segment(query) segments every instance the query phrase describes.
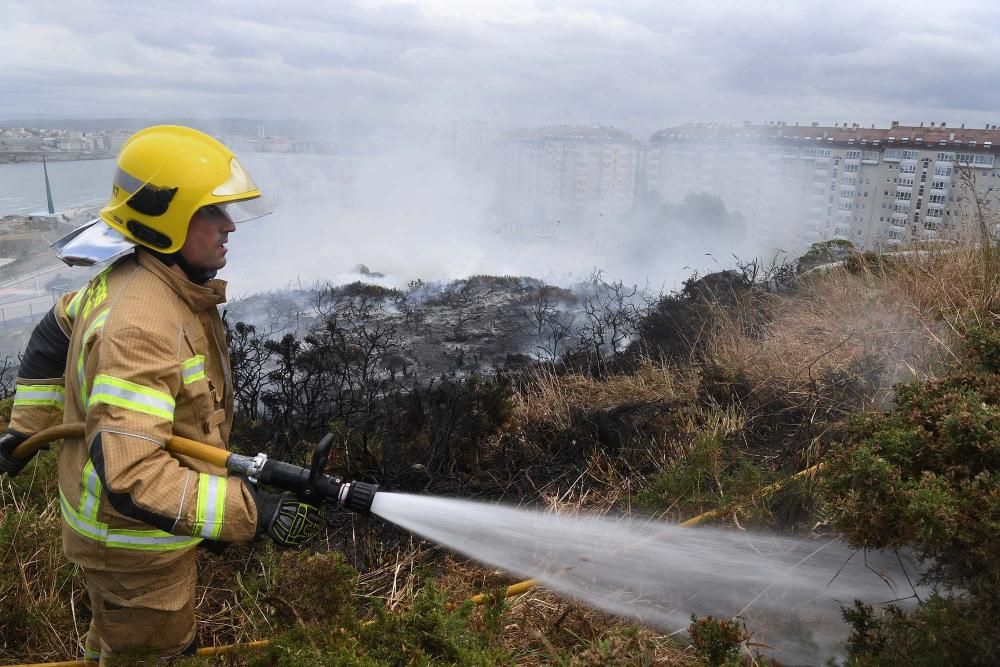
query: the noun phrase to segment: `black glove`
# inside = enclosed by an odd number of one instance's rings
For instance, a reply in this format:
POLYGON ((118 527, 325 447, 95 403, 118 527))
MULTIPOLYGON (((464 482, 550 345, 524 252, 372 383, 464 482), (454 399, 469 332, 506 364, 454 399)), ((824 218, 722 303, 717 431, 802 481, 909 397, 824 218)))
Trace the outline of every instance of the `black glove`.
POLYGON ((35 455, 37 451, 24 458, 19 458, 14 455, 14 451, 20 444, 26 440, 29 436, 13 431, 9 430, 0 437, 0 473, 6 473, 12 477, 17 475, 35 455))
POLYGON ((322 520, 319 510, 313 506, 298 500, 290 493, 279 494, 257 491, 255 495, 257 504, 258 518, 258 535, 266 534, 280 546, 296 548, 300 547, 318 534, 322 526, 322 520))

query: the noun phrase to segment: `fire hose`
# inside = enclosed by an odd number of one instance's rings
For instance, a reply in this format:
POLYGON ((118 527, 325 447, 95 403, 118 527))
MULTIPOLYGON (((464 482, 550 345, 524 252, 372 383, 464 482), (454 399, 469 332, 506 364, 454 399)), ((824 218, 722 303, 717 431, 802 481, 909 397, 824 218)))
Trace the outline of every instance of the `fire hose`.
MULTIPOLYGON (((223 449, 178 436, 172 436, 166 443, 166 451, 187 456, 225 468, 232 474, 294 493, 301 501, 316 505, 332 505, 337 509, 346 509, 365 515, 369 513, 379 485, 355 481, 346 482, 339 478, 322 473, 333 443, 333 434, 328 434, 315 446, 310 469, 268 458, 266 454, 260 453, 252 457, 236 454, 223 449)), ((29 437, 14 450, 14 456, 21 458, 29 456, 48 443, 59 439, 85 437, 83 422, 52 427, 29 437)))
MULTIPOLYGON (((187 456, 220 466, 233 473, 295 493, 304 503, 329 504, 365 515, 369 513, 379 485, 360 482, 347 482, 321 472, 333 443, 333 434, 327 434, 315 447, 310 469, 270 459, 264 454, 248 457, 179 436, 172 436, 165 446, 168 451, 187 456)), ((84 423, 77 423, 52 427, 25 440, 14 452, 15 456, 26 457, 50 442, 63 438, 84 436, 84 423)), ((822 467, 821 463, 809 467, 786 479, 761 488, 752 496, 756 498, 771 494, 792 480, 812 476, 822 467)), ((505 598, 520 595, 538 586, 540 582, 533 578, 509 586, 498 595, 505 598)), ((217 655, 239 647, 261 647, 269 645, 268 639, 246 644, 198 649, 198 655, 217 655)), ((692 527, 726 514, 726 510, 718 509, 702 513, 679 524, 683 527, 692 527)), ((50 666, 82 667, 96 663, 83 661, 71 661, 62 663, 45 663, 50 666)), ((469 601, 478 605, 493 599, 495 594, 474 595, 469 601)))

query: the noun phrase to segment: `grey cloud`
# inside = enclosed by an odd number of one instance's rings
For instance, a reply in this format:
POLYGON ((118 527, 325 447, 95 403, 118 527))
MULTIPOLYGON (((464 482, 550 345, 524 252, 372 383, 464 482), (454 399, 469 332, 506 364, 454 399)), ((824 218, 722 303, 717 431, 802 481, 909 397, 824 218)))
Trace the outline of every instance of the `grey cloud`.
POLYGON ((795 119, 837 120, 848 111, 869 116, 858 121, 882 122, 908 108, 952 109, 975 123, 995 112, 1000 98, 989 80, 1000 49, 992 34, 1000 22, 1000 11, 988 2, 958 1, 945 7, 929 2, 734 2, 538 2, 512 18, 479 17, 471 4, 455 16, 442 16, 419 4, 343 2, 178 2, 163 4, 12 0, 1 35, 58 30, 65 47, 79 50, 72 63, 41 53, 27 64, 0 44, 0 116, 24 115, 37 105, 111 116, 125 109, 150 115, 187 109, 187 115, 258 115, 262 117, 312 117, 318 112, 379 122, 407 116, 439 121, 474 116, 505 124, 568 122, 636 123, 653 126, 685 120, 795 119))

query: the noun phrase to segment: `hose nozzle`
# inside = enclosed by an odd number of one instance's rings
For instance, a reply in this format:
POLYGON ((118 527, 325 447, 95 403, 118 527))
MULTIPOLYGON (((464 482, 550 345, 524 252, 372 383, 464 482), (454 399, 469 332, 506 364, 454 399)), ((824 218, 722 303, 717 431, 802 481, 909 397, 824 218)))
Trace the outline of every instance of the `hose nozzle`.
POLYGON ((379 487, 375 484, 354 481, 343 484, 340 491, 340 506, 359 514, 369 515, 373 501, 379 487))

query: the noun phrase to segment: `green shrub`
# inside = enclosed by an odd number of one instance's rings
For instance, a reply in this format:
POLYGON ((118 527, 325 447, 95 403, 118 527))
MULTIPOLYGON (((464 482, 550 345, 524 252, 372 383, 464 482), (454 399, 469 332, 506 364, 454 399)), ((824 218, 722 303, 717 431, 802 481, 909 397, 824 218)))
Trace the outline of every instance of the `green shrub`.
MULTIPOLYGON (((491 665, 511 663, 511 658, 498 644, 503 599, 499 597, 484 609, 481 617, 473 617, 473 604, 467 603, 456 609, 449 609, 445 595, 428 582, 417 594, 411 606, 404 611, 395 612, 376 605, 374 619, 361 622, 355 614, 355 606, 348 600, 337 599, 341 591, 335 591, 329 602, 329 613, 322 615, 320 607, 306 606, 296 619, 283 619, 278 625, 279 633, 267 648, 245 651, 225 661, 229 664, 257 667, 314 667, 369 665, 491 665)), ((283 559, 283 567, 296 566, 291 560, 305 565, 298 583, 332 566, 310 557, 283 559)), ((322 602, 320 592, 323 581, 310 585, 313 590, 308 596, 314 603, 322 602)), ((202 664, 198 658, 177 663, 186 667, 202 664)), ((333 570, 340 571, 345 567, 340 563, 332 563, 333 570)), ((282 582, 285 574, 279 574, 276 582, 282 582)))
POLYGON ((711 616, 700 619, 692 615, 689 633, 697 654, 709 667, 719 667, 723 665, 739 665, 738 657, 744 642, 748 639, 748 635, 736 620, 729 620, 717 619, 711 616))
MULTIPOLYGON (((896 408, 888 414, 870 414, 854 420, 847 432, 846 443, 829 452, 819 486, 821 495, 836 528, 855 546, 866 548, 892 548, 911 545, 930 567, 926 579, 946 590, 966 592, 962 598, 933 597, 921 603, 911 615, 891 606, 878 616, 872 608, 857 604, 844 614, 855 630, 848 648, 855 664, 996 664, 1000 657, 1000 643, 995 620, 1000 612, 1000 560, 996 555, 1000 528, 1000 376, 993 372, 962 372, 943 379, 897 386, 896 408)), ((989 353, 992 332, 969 343, 989 353)))
POLYGON ((975 326, 968 329, 965 333, 967 346, 971 354, 985 373, 1000 373, 1000 327, 975 326))
POLYGON ((772 474, 752 462, 739 451, 728 444, 724 434, 708 430, 696 433, 691 447, 686 456, 673 460, 661 470, 647 490, 640 494, 639 502, 651 511, 658 512, 672 510, 682 519, 697 513, 730 507, 735 503, 749 500, 757 490, 772 480, 772 474))
POLYGON ((835 239, 831 240, 813 243, 807 252, 797 260, 798 272, 802 273, 817 266, 846 260, 857 252, 855 246, 848 240, 835 239))
POLYGON ((356 617, 354 594, 359 573, 344 561, 344 556, 336 551, 313 553, 301 551, 281 551, 274 573, 274 582, 265 596, 275 609, 274 617, 279 626, 288 626, 297 623, 350 623, 356 617))
POLYGON ((1000 594, 1000 565, 995 546, 1000 514, 1000 377, 993 374, 963 373, 945 379, 897 387, 897 408, 889 414, 870 414, 856 420, 849 430, 848 444, 830 451, 822 478, 821 491, 834 514, 836 526, 856 546, 867 548, 896 547, 913 544, 921 556, 933 560, 935 581, 968 588, 974 593, 1000 594))
POLYGON ((855 667, 875 667, 883 665, 904 665, 934 667, 941 665, 987 666, 997 664, 997 655, 984 646, 984 631, 993 627, 990 621, 982 618, 976 609, 963 600, 934 595, 923 603, 915 612, 907 614, 894 604, 880 610, 856 600, 852 607, 843 609, 844 620, 851 626, 851 633, 847 643, 849 658, 848 665, 855 667))

